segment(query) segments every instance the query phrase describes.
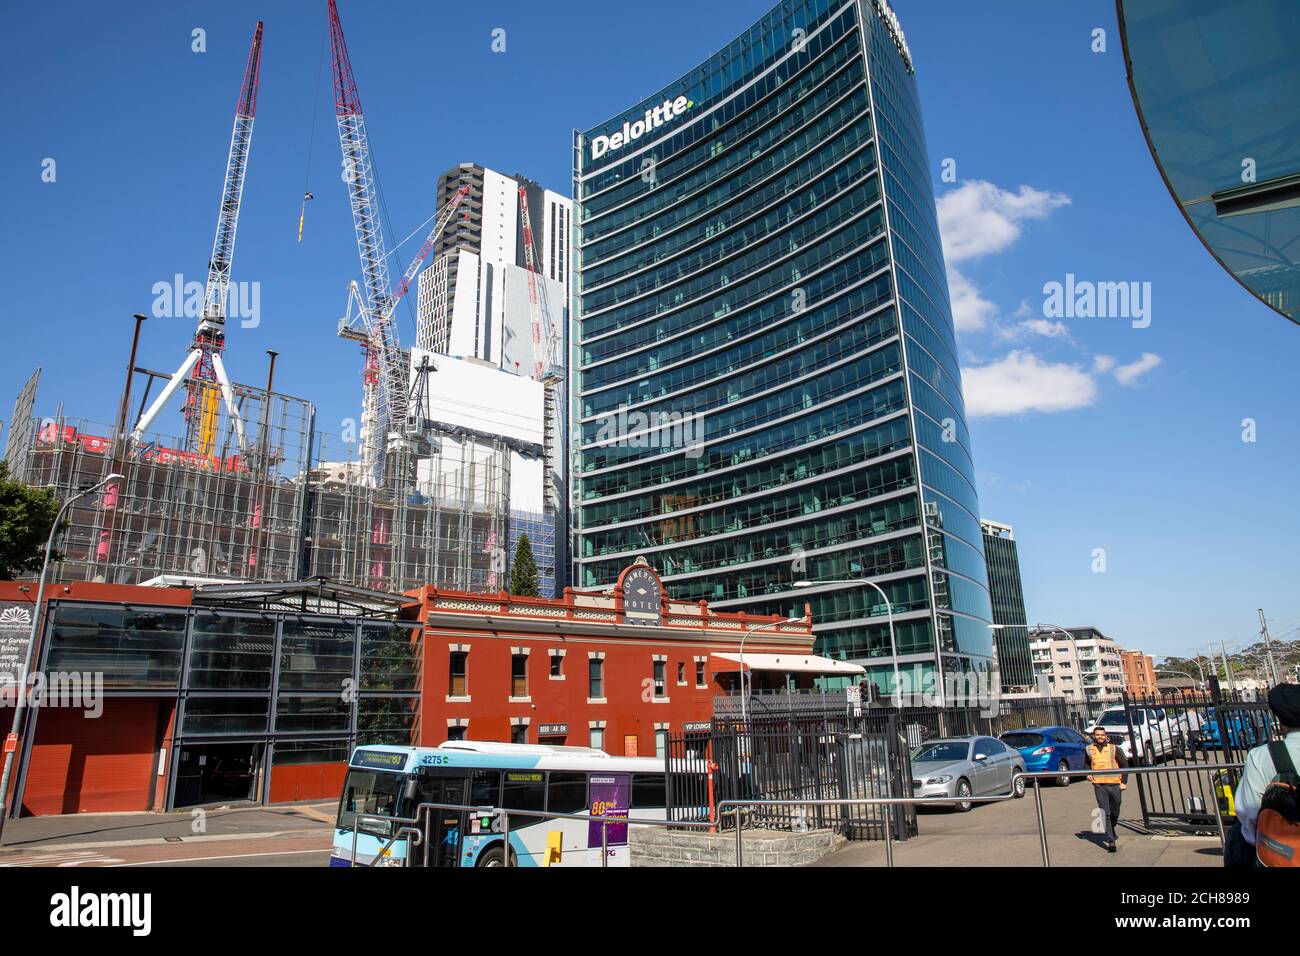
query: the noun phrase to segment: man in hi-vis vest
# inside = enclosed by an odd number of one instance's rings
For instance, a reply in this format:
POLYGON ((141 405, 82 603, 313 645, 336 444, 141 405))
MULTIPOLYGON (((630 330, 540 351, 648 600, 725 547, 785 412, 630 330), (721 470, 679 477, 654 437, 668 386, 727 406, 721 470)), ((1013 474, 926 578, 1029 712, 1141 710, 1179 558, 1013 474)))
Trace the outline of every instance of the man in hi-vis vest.
POLYGON ((1094 784, 1094 794, 1104 822, 1104 845, 1108 852, 1117 852, 1115 827, 1120 811, 1122 792, 1125 788, 1124 777, 1118 770, 1127 767, 1127 762, 1122 750, 1109 740, 1106 730, 1102 727, 1097 727, 1092 734, 1092 743, 1085 748, 1089 769, 1100 772, 1089 775, 1088 780, 1094 784))

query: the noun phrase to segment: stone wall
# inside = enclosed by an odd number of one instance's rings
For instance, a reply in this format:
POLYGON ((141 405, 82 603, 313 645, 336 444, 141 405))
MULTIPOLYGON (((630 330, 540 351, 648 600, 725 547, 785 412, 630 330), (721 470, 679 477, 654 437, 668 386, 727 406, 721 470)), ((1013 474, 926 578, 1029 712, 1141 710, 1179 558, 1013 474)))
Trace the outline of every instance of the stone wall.
MULTIPOLYGON (((681 866, 704 867, 735 867, 736 841, 734 832, 712 834, 700 831, 678 831, 657 827, 629 827, 630 866, 665 867, 681 866)), ((743 862, 746 867, 771 866, 799 866, 813 862, 845 843, 845 837, 823 829, 798 832, 762 830, 745 830, 743 837, 743 862)))

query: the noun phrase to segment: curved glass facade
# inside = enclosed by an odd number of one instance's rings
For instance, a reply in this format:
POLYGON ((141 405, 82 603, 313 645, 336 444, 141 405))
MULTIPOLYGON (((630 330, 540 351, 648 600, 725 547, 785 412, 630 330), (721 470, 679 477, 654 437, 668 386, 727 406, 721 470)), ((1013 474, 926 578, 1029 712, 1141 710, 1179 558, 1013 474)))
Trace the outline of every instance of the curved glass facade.
POLYGON ((573 344, 574 582, 579 588, 610 584, 631 559, 642 554, 659 570, 675 599, 706 599, 720 609, 799 615, 810 602, 820 654, 862 663, 885 690, 893 661, 886 605, 873 586, 835 581, 869 578, 883 589, 893 610, 898 663, 914 676, 989 670, 992 648, 988 583, 950 309, 916 86, 906 43, 882 0, 787 0, 704 64, 607 122, 574 136, 577 247, 573 344))

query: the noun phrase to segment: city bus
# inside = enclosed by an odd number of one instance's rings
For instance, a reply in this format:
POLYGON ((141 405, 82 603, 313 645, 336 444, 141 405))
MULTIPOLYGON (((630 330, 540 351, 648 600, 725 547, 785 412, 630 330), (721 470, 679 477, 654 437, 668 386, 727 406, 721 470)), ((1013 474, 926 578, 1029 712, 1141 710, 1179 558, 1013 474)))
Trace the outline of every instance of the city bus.
MULTIPOLYGON (((353 840, 357 814, 363 816, 356 838, 356 866, 404 866, 435 867, 506 866, 503 826, 499 815, 443 810, 423 811, 430 839, 414 846, 403 836, 384 849, 402 824, 394 821, 368 821, 365 815, 412 819, 421 803, 657 819, 665 819, 665 765, 662 759, 612 756, 592 748, 451 740, 434 748, 378 745, 357 747, 351 756, 337 815, 330 866, 353 866, 353 840)), ((601 866, 601 825, 588 821, 514 815, 509 816, 509 866, 601 866)), ((608 865, 628 865, 627 824, 607 825, 608 865)))

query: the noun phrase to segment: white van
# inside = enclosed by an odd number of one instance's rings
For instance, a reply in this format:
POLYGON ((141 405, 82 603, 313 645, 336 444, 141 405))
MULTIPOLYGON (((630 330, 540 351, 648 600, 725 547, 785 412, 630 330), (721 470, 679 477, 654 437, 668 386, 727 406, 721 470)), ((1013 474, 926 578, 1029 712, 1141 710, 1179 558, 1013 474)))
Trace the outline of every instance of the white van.
POLYGON ((1121 706, 1106 708, 1087 729, 1089 736, 1098 726, 1103 727, 1129 761, 1136 765, 1149 765, 1181 755, 1183 751, 1183 734, 1176 718, 1171 719, 1164 707, 1133 707, 1129 713, 1121 706), (1132 721, 1132 739, 1130 735, 1130 712, 1132 721))

